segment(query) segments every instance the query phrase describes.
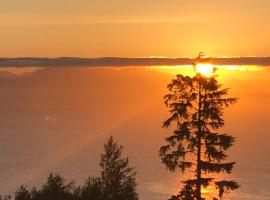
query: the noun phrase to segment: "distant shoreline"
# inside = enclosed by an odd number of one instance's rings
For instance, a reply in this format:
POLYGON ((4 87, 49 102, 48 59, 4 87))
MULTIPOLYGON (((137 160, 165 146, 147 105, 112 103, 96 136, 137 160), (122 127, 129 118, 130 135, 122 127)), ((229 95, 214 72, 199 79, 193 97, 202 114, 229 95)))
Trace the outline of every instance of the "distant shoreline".
MULTIPOLYGON (((140 66, 169 66, 190 65, 193 63, 193 59, 189 58, 165 58, 153 57, 147 58, 135 58, 113 57, 90 58, 70 57, 48 58, 22 57, 16 58, 0 58, 0 67, 30 67, 28 66, 37 67, 102 67, 117 67, 140 66)), ((270 57, 231 57, 225 58, 209 58, 209 60, 212 64, 219 65, 249 65, 266 66, 270 66, 270 57)))

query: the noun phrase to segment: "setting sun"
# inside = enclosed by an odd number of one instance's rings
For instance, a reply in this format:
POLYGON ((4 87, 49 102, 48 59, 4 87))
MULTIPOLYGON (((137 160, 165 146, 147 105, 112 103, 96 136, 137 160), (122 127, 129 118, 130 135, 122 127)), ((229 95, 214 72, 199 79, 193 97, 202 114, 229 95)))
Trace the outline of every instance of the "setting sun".
POLYGON ((195 69, 196 71, 197 72, 205 76, 209 76, 214 72, 214 68, 216 68, 212 65, 207 63, 208 64, 204 64, 201 63, 197 64, 195 69))

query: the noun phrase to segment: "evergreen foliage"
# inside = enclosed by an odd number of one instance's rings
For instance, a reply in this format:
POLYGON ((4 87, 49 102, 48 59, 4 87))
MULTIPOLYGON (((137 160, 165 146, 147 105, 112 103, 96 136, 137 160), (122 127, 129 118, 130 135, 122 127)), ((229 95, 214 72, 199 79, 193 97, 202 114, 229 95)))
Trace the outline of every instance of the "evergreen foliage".
POLYGON ((170 113, 170 117, 164 121, 163 127, 167 128, 171 126, 176 127, 172 134, 166 138, 166 144, 160 148, 160 154, 163 164, 171 171, 179 170, 184 173, 190 171, 193 178, 183 181, 183 187, 179 194, 171 197, 171 200, 199 200, 204 199, 201 191, 203 187, 214 185, 218 191, 218 197, 209 197, 213 199, 221 198, 225 191, 237 189, 239 186, 237 182, 233 180, 217 180, 214 178, 216 173, 231 173, 233 166, 236 162, 223 162, 227 157, 226 151, 234 144, 235 138, 228 134, 222 134, 217 132, 224 124, 223 114, 225 109, 236 102, 237 98, 227 98, 226 96, 230 90, 226 88, 224 90, 217 80, 215 76, 207 77, 198 73, 193 77, 178 75, 171 82, 168 86, 169 93, 164 98, 165 105, 169 108, 170 113))
POLYGON ((26 187, 22 186, 15 193, 15 200, 74 200, 76 199, 74 195, 75 187, 73 183, 72 182, 65 185, 65 181, 63 177, 58 174, 53 174, 51 173, 48 177, 46 183, 39 190, 35 187, 30 191, 27 190, 26 187))
POLYGON ((103 198, 103 187, 102 180, 100 178, 94 177, 89 177, 86 182, 83 186, 80 191, 79 199, 82 200, 102 200, 103 198))
POLYGON ((123 146, 119 146, 115 141, 114 143, 113 137, 110 137, 107 142, 104 146, 104 153, 101 154, 101 159, 100 163, 101 171, 101 177, 89 177, 85 183, 82 187, 78 187, 72 182, 66 184, 64 178, 58 174, 53 174, 51 173, 47 179, 47 181, 40 189, 34 188, 30 191, 25 188, 27 187, 21 186, 15 193, 15 200, 138 200, 138 195, 136 191, 136 187, 137 185, 135 179, 136 173, 133 168, 129 167, 129 162, 128 158, 122 158, 123 146))
POLYGON ((104 146, 104 152, 101 156, 101 160, 100 165, 102 170, 101 174, 101 178, 103 186, 104 199, 109 200, 138 200, 138 195, 136 192, 136 186, 135 177, 136 173, 133 168, 129 167, 129 162, 128 158, 121 158, 123 149, 123 146, 119 145, 113 141, 113 137, 110 137, 107 142, 104 146))

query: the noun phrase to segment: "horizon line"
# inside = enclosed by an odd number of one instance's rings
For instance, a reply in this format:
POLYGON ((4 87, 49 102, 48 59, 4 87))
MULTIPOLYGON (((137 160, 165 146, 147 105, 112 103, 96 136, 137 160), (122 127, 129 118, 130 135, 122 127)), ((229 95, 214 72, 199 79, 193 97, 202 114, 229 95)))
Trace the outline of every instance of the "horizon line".
MULTIPOLYGON (((112 67, 151 66, 171 66, 192 65, 194 61, 194 58, 180 57, 169 58, 169 57, 131 57, 109 57, 95 57, 91 58, 83 57, 0 57, 0 67, 112 67)), ((253 56, 238 56, 236 57, 207 57, 207 62, 216 65, 249 65, 266 66, 270 66, 270 56, 263 56, 259 57, 253 56)))

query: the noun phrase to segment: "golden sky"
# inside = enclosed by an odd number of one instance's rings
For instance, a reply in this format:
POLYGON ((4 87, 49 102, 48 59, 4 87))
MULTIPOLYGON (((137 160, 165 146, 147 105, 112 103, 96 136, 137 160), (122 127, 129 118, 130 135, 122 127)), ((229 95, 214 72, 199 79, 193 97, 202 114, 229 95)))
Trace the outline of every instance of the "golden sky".
POLYGON ((178 57, 195 57, 199 51, 204 51, 211 56, 269 56, 270 38, 269 14, 270 0, 228 0, 224 1, 208 0, 200 1, 194 0, 107 0, 9 0, 1 2, 0 11, 0 40, 1 46, 0 53, 1 57, 32 56, 47 57, 72 56, 89 57, 112 56, 139 57, 159 56, 178 57))

